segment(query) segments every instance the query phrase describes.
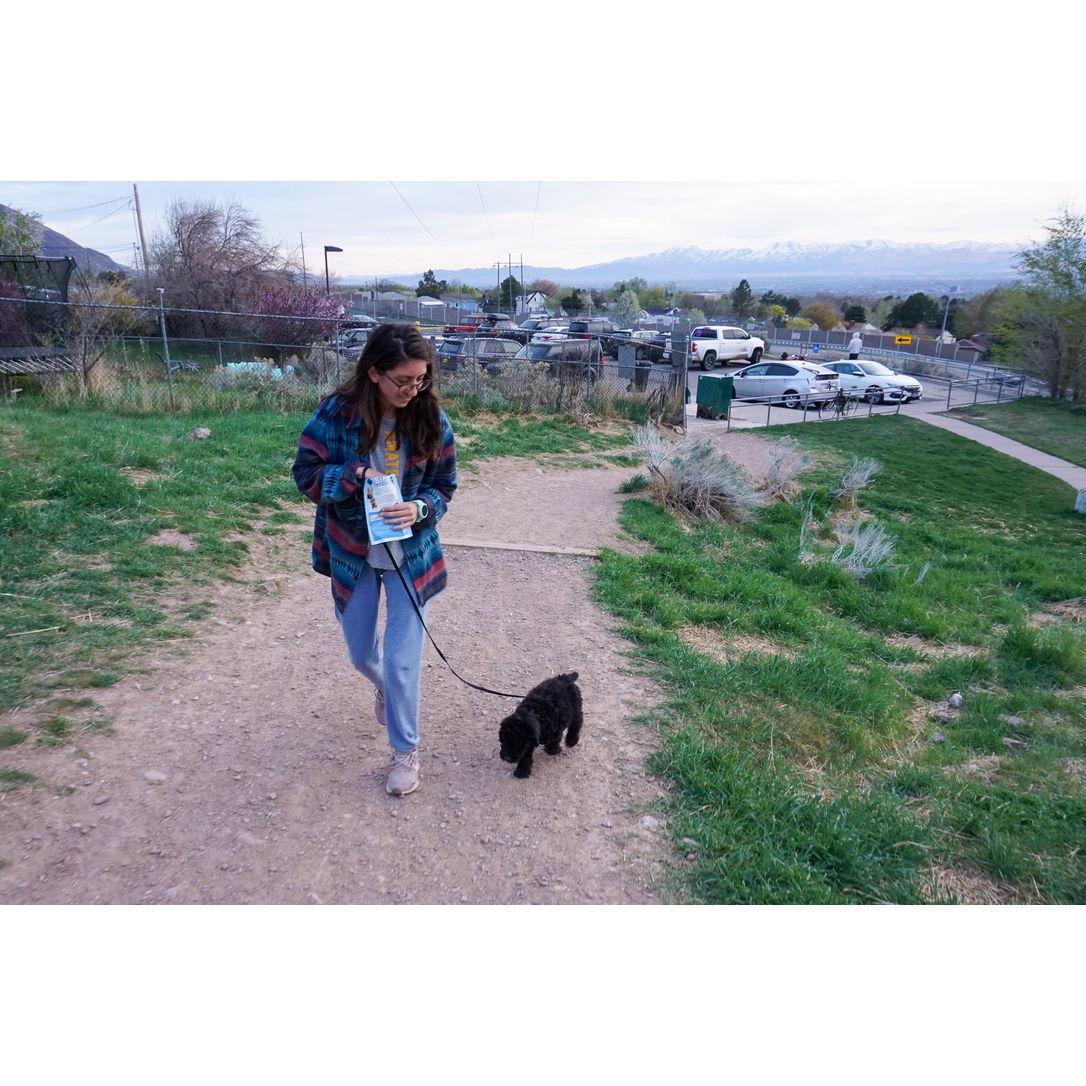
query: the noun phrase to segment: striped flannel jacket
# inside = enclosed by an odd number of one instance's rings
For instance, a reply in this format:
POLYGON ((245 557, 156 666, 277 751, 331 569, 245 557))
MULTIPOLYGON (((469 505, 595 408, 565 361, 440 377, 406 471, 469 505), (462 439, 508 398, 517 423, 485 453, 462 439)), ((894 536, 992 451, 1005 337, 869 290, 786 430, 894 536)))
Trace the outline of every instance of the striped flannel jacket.
MULTIPOLYGON (((362 501, 362 486, 355 478, 356 469, 367 464, 368 457, 360 459, 361 419, 358 413, 335 394, 320 403, 301 433, 292 473, 298 489, 317 505, 313 530, 312 563, 314 571, 330 577, 335 609, 342 613, 365 566, 368 549, 368 535, 362 501)), ((415 453, 406 435, 401 435, 404 469, 402 491, 405 502, 420 498, 427 504, 428 516, 413 527, 413 536, 403 541, 404 563, 422 605, 447 586, 447 570, 436 527, 458 485, 454 436, 447 414, 441 410, 442 448, 434 460, 415 453)))

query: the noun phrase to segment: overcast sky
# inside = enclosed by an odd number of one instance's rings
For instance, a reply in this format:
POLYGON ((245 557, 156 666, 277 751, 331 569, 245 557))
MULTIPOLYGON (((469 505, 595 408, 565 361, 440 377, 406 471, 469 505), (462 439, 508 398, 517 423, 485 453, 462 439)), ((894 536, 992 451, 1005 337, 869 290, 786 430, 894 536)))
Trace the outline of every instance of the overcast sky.
MULTIPOLYGON (((863 239, 942 243, 963 239, 1017 244, 1040 235, 1042 223, 1065 201, 1083 205, 1073 185, 1044 181, 989 181, 980 189, 968 176, 895 185, 885 175, 862 172, 858 179, 692 183, 508 181, 494 182, 138 183, 146 229, 155 232, 172 200, 238 201, 257 214, 267 237, 295 249, 304 235, 308 267, 321 265, 323 244, 339 245, 345 252, 330 256, 332 269, 344 276, 418 271, 430 267, 485 266, 512 254, 530 264, 569 267, 689 245, 705 248, 764 247, 777 242, 841 242, 863 239)), ((0 203, 40 212, 47 226, 130 265, 136 236, 129 183, 0 183, 0 203)))

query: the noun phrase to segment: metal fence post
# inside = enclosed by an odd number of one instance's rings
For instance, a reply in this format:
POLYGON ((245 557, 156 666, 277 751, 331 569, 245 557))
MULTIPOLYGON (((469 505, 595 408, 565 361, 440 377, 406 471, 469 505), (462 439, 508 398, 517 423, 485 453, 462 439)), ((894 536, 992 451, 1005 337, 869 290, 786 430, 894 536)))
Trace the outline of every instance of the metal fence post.
POLYGON ((1004 383, 1002 379, 997 383, 997 398, 996 402, 998 405, 1001 401, 1001 395, 1004 383))
POLYGON ((975 406, 977 402, 979 394, 979 386, 980 382, 979 380, 975 382, 975 388, 973 405, 975 406))
POLYGON ((952 387, 953 383, 952 380, 948 380, 947 410, 949 410, 951 405, 951 401, 952 387))
POLYGON ((164 288, 157 288, 160 297, 159 304, 160 325, 167 373, 167 378, 171 411, 175 410, 171 363, 170 362, 168 341, 164 313, 164 288))
POLYGON ((223 361, 222 346, 222 342, 220 338, 217 341, 219 364, 220 368, 224 365, 223 361))

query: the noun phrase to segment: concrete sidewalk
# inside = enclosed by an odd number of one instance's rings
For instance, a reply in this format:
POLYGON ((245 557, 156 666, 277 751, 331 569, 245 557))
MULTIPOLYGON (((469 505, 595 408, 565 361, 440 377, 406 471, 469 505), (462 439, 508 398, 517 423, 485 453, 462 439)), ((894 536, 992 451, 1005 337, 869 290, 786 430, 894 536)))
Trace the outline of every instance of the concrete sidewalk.
POLYGON ((1060 479, 1077 491, 1086 489, 1086 469, 989 430, 940 415, 931 413, 914 413, 912 417, 1003 453, 1060 479))

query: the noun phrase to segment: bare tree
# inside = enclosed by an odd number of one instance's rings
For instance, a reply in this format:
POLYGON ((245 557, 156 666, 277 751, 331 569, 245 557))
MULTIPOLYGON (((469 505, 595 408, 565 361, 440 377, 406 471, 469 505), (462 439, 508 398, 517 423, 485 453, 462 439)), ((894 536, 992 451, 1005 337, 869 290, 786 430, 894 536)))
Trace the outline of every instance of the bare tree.
POLYGON ((80 365, 79 375, 81 391, 87 393, 92 372, 105 353, 111 340, 132 330, 140 320, 136 298, 127 291, 125 281, 108 276, 90 277, 81 274, 70 295, 69 322, 66 338, 71 345, 80 365))
MULTIPOLYGON (((150 273, 147 286, 164 288, 168 304, 189 308, 235 311, 247 310, 256 305, 264 289, 289 283, 292 275, 278 247, 263 241, 257 216, 237 204, 222 207, 211 201, 176 202, 168 209, 166 227, 153 236, 150 247, 150 273)), ((204 314, 186 323, 199 329, 202 335, 218 335, 227 330, 223 320, 204 314)))

